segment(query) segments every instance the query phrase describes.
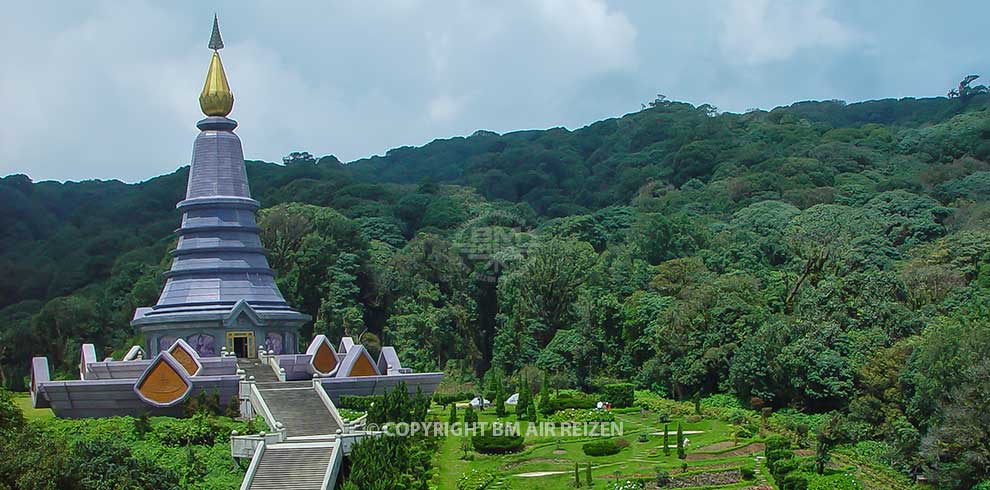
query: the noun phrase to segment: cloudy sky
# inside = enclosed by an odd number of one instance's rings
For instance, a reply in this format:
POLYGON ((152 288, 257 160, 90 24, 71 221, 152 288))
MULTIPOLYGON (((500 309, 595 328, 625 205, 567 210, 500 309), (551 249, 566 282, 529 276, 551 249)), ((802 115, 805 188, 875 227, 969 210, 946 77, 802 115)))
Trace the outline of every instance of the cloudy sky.
POLYGON ((236 101, 234 111, 247 158, 276 161, 292 150, 335 155, 346 161, 482 129, 497 131, 563 126, 575 129, 593 121, 634 111, 656 94, 730 111, 772 107, 806 99, 860 100, 890 97, 942 95, 967 73, 990 73, 990 50, 985 31, 990 6, 987 2, 772 0, 552 0, 508 1, 431 0, 282 2, 0 1, 0 176, 22 172, 36 179, 118 179, 135 183, 188 163, 199 114, 198 99, 210 58, 207 46, 214 11, 218 12, 226 48, 221 52, 236 101))

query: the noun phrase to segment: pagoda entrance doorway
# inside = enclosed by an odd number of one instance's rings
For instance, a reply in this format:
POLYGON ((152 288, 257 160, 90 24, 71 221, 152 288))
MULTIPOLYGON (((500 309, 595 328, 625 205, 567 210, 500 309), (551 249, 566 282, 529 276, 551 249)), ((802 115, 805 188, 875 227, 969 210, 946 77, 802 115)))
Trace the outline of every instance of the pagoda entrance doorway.
POLYGON ((254 332, 250 331, 244 332, 227 332, 227 343, 228 351, 234 353, 237 358, 255 358, 255 337, 254 332))

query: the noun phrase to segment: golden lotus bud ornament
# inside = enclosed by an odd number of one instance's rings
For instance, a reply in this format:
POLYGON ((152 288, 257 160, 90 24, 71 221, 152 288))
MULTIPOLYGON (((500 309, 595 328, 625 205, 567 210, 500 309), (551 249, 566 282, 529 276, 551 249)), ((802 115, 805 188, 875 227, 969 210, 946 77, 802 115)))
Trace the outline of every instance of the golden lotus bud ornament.
POLYGON ((234 98, 227 81, 220 56, 218 51, 224 47, 220 35, 217 17, 215 15, 213 30, 209 46, 214 51, 204 87, 199 98, 201 108, 203 113, 208 116, 215 116, 224 117, 230 114, 233 106, 234 98))

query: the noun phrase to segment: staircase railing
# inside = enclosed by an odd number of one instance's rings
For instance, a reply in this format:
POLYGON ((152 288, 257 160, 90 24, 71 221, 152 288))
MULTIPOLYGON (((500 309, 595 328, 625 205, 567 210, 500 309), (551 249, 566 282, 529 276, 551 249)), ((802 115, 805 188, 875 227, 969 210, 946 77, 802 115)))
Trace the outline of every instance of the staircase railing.
POLYGON ((256 385, 253 382, 250 386, 250 399, 255 412, 261 415, 271 430, 278 434, 279 442, 284 441, 286 436, 286 429, 282 423, 275 418, 256 385))
POLYGON ((259 466, 265 450, 265 444, 263 440, 255 451, 250 464, 246 472, 239 490, 249 490, 259 466))
POLYGON ((265 351, 264 347, 259 347, 258 356, 262 364, 268 366, 282 383, 286 381, 286 376, 285 369, 280 367, 278 360, 278 357, 273 350, 265 351))
POLYGON ((321 383, 316 375, 314 373, 313 388, 337 425, 345 433, 351 431, 351 425, 344 422, 329 396, 323 388, 321 383))
POLYGON ((343 457, 342 450, 342 445, 340 441, 335 441, 330 445, 333 449, 333 453, 323 478, 322 488, 327 489, 331 489, 334 487, 343 457))
POLYGON ((240 435, 235 430, 231 434, 231 455, 235 458, 252 458, 259 447, 263 444, 271 445, 281 442, 282 438, 278 432, 240 435))

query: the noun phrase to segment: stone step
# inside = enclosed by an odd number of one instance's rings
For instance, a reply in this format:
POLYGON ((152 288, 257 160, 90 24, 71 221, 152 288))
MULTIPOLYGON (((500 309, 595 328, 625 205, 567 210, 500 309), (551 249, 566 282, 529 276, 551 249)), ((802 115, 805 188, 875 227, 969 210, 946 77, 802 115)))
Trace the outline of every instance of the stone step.
POLYGON ((323 478, 334 456, 332 447, 294 447, 290 444, 286 445, 275 444, 266 448, 263 454, 249 488, 253 490, 318 490, 323 489, 323 478))
POLYGON ((259 383, 270 382, 278 382, 278 377, 269 365, 262 364, 257 361, 243 360, 238 360, 238 368, 245 370, 245 377, 249 379, 250 375, 255 377, 255 381, 259 383))
POLYGON ((260 390, 261 395, 275 419, 284 425, 288 437, 305 436, 328 435, 335 434, 340 427, 331 415, 322 399, 312 386, 299 388, 288 388, 260 390))

